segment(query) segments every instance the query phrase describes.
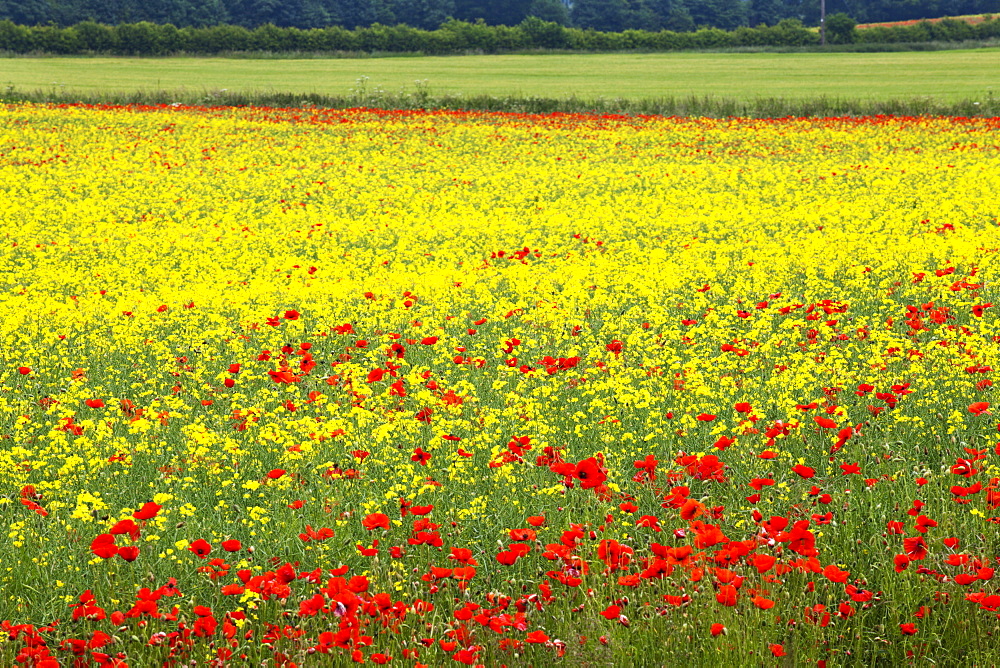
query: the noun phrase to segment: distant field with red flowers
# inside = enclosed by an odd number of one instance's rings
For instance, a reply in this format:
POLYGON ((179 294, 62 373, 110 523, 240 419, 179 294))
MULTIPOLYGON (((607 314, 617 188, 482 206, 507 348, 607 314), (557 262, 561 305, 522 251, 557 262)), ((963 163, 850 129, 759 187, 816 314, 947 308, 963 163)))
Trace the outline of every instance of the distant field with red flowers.
POLYGON ((0 106, 0 305, 0 591, 0 665, 42 666, 609 665, 992 665, 1000 622, 1000 437, 993 377, 1000 366, 999 295, 1000 119, 880 117, 770 120, 258 108, 100 107, 16 104, 0 106))
POLYGON ((966 15, 954 16, 926 19, 899 21, 875 23, 866 23, 857 25, 857 29, 862 29, 874 27, 885 27, 908 26, 914 25, 923 21, 927 21, 931 23, 937 23, 941 21, 948 20, 960 21, 972 25, 984 22, 990 15, 966 15))

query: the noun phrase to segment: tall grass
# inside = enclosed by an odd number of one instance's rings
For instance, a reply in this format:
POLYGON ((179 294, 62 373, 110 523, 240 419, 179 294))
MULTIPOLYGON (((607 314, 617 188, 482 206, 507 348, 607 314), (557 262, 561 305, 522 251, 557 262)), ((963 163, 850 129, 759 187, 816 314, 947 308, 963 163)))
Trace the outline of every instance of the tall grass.
POLYGON ((79 92, 58 88, 23 90, 8 86, 0 91, 0 102, 11 103, 21 102, 106 105, 183 105, 327 108, 422 109, 473 110, 515 113, 581 113, 666 116, 776 118, 783 117, 871 116, 875 115, 992 117, 1000 115, 1000 97, 989 91, 980 99, 967 99, 951 102, 928 96, 916 96, 884 100, 823 96, 801 99, 766 96, 745 98, 698 95, 645 98, 601 97, 597 98, 475 94, 457 95, 435 95, 419 85, 415 90, 394 92, 370 87, 360 80, 348 95, 333 95, 257 90, 190 89, 79 92))

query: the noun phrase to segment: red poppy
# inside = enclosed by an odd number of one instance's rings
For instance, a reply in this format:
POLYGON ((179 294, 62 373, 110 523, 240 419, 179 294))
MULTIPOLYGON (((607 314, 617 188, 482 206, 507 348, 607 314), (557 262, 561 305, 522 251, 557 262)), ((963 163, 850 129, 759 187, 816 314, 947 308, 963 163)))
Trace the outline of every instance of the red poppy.
POLYGON ((704 513, 706 509, 703 504, 693 499, 688 499, 680 508, 680 517, 685 520, 692 520, 698 517, 704 513))
POLYGON ((538 644, 545 643, 549 640, 549 636, 540 630, 535 630, 527 634, 525 641, 529 643, 536 643, 538 644))
POLYGON ((961 458, 957 458, 955 464, 951 466, 950 470, 953 474, 962 476, 968 478, 978 473, 979 469, 975 468, 972 460, 961 458))
MULTIPOLYGON (((286 368, 279 370, 269 370, 268 373, 272 381, 278 384, 285 383, 295 383, 302 380, 301 376, 296 375, 286 368)), ((227 387, 232 387, 231 381, 234 382, 233 379, 226 379, 225 383, 227 387)))
POLYGON ((387 530, 390 530, 390 521, 388 516, 382 513, 371 513, 362 520, 362 523, 365 528, 370 531, 380 527, 387 530))
POLYGON ((28 375, 32 372, 32 368, 26 366, 22 366, 18 368, 18 370, 19 374, 24 375, 28 375))
POLYGON ((774 555, 758 554, 753 555, 750 559, 751 564, 755 567, 758 573, 764 573, 771 569, 776 564, 777 559, 774 555))
POLYGON ((224 550, 228 552, 236 552, 242 550, 242 545, 240 540, 234 539, 230 539, 222 542, 221 545, 224 550))
POLYGON ((774 480, 770 478, 753 478, 747 484, 754 489, 761 492, 763 486, 771 486, 775 484, 774 480))
POLYGON ((191 543, 188 549, 198 556, 203 559, 211 552, 212 548, 210 544, 205 539, 198 539, 191 543))
POLYGON ((537 527, 544 525, 546 520, 544 515, 539 515, 537 516, 531 516, 526 519, 527 523, 532 526, 537 527))
POLYGON ((707 414, 703 413, 696 416, 696 420, 706 422, 714 421, 717 416, 712 414, 707 414))
POLYGON ((153 502, 146 502, 139 510, 133 513, 133 518, 137 520, 146 520, 151 519, 157 515, 162 506, 153 502))
POLYGON ((371 557, 379 554, 379 550, 377 548, 379 541, 375 540, 373 543, 372 547, 368 548, 360 544, 356 544, 356 549, 364 556, 371 557))
POLYGON ((94 554, 103 559, 108 559, 117 554, 119 549, 114 543, 115 537, 109 533, 103 533, 94 538, 91 545, 91 550, 94 554))
POLYGON ((118 554, 124 561, 129 562, 136 560, 139 555, 140 550, 139 546, 125 546, 118 548, 118 554))
POLYGON ((307 524, 305 533, 299 533, 299 538, 304 542, 316 541, 320 542, 333 537, 334 533, 332 529, 326 527, 322 527, 317 530, 312 528, 311 525, 307 524))
POLYGON ((736 443, 736 439, 730 437, 724 436, 720 436, 720 438, 714 443, 714 447, 720 450, 724 450, 729 447, 736 443))
POLYGON ((984 310, 993 306, 993 303, 985 303, 987 304, 976 305, 972 307, 972 312, 974 316, 979 318, 983 317, 984 310))
POLYGON ((609 620, 619 619, 620 613, 621 608, 617 605, 611 605, 603 611, 597 613, 609 620))
POLYGON ((287 310, 284 314, 284 318, 287 320, 295 320, 299 318, 300 314, 295 310, 287 310))
POLYGON ((498 553, 495 557, 498 562, 503 565, 513 565, 522 555, 511 550, 506 550, 498 553))
POLYGON ((738 598, 738 591, 735 586, 727 584, 721 586, 716 594, 716 598, 719 603, 725 606, 735 606, 738 598))
POLYGON ((580 461, 576 466, 572 476, 581 480, 581 489, 590 489, 598 487, 606 481, 607 477, 607 472, 600 464, 596 458, 592 457, 580 461))
POLYGON ((835 429, 838 425, 832 420, 826 417, 822 416, 814 416, 814 420, 816 424, 823 428, 831 429, 835 429))
POLYGON ((476 560, 473 557, 472 549, 466 548, 451 547, 451 553, 448 558, 468 565, 474 566, 478 565, 476 560))
POLYGON ((108 532, 114 535, 119 535, 128 534, 132 540, 137 540, 140 534, 140 530, 139 528, 132 519, 125 519, 116 523, 108 532))
POLYGON ((642 515, 636 522, 636 527, 647 527, 652 529, 657 532, 662 532, 662 528, 660 527, 658 518, 651 515, 642 515))
POLYGON ((903 539, 904 551, 910 561, 923 560, 927 555, 927 546, 923 537, 909 537, 903 539))
POLYGON ((812 478, 815 474, 814 469, 804 465, 799 464, 791 468, 793 472, 794 472, 803 478, 812 478))
POLYGON ((713 623, 710 628, 710 632, 713 637, 715 637, 726 633, 727 631, 726 627, 720 623, 713 623))
POLYGON ((430 423, 432 418, 433 410, 425 407, 416 413, 414 417, 418 421, 430 423))
POLYGON ((917 516, 915 530, 921 533, 927 533, 928 527, 938 527, 938 522, 922 514, 917 516))
POLYGON ((266 475, 267 478, 274 480, 279 479, 286 474, 286 470, 278 468, 269 471, 266 475))
POLYGON ((781 657, 786 655, 786 652, 781 644, 771 644, 769 647, 771 652, 774 657, 781 657))
POLYGON ((739 402, 734 405, 734 410, 741 413, 747 413, 751 412, 752 408, 750 403, 746 402, 739 402))
POLYGON ((913 635, 917 633, 918 629, 914 623, 901 623, 900 626, 900 631, 905 635, 913 635))
POLYGON ((974 415, 980 415, 984 413, 988 413, 988 410, 990 406, 989 402, 974 402, 968 406, 968 411, 974 415))
POLYGON ((512 529, 507 533, 512 541, 532 541, 536 539, 536 533, 534 530, 525 528, 521 528, 517 529, 512 529))
POLYGON ((89 399, 84 402, 90 408, 96 409, 105 407, 105 403, 100 399, 89 399))
POLYGON ((428 461, 430 460, 432 456, 431 453, 424 451, 420 446, 414 450, 414 453, 411 457, 411 461, 416 462, 422 466, 426 466, 428 461))

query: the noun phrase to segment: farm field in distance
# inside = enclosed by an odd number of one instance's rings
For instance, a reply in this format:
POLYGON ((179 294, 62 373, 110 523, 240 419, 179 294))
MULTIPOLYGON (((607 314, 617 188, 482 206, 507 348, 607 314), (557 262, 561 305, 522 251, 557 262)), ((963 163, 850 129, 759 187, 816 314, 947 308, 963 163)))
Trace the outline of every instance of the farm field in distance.
POLYGON ((237 91, 346 95, 358 89, 360 78, 368 91, 416 92, 420 87, 434 95, 512 95, 591 99, 603 97, 658 98, 692 95, 731 98, 770 97, 800 99, 819 97, 880 100, 926 96, 946 102, 981 98, 997 93, 996 65, 1000 57, 1000 49, 889 53, 723 53, 516 55, 285 60, 194 58, 137 59, 133 58, 12 58, 0 60, 0 85, 23 91, 52 91, 59 94, 133 91, 237 91))
POLYGON ((29 666, 326 665, 813 665, 994 664, 1000 625, 1000 451, 995 380, 1000 363, 999 118, 716 119, 468 112, 3 104, 0 115, 0 435, 0 664, 29 666))

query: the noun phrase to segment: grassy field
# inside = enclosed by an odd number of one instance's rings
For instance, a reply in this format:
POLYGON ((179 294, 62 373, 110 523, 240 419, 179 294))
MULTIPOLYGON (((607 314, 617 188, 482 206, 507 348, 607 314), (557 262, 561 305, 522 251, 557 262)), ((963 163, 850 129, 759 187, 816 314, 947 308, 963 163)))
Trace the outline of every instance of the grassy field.
POLYGON ((17 58, 0 60, 0 90, 39 91, 91 95, 97 92, 206 90, 265 91, 345 96, 357 90, 361 79, 368 91, 414 92, 421 88, 432 95, 515 95, 589 99, 615 97, 635 99, 699 95, 732 98, 777 97, 789 99, 827 98, 858 98, 884 100, 920 96, 947 102, 987 97, 1000 83, 996 73, 1000 49, 886 53, 723 53, 524 55, 283 60, 192 58, 146 59, 112 58, 17 58))

